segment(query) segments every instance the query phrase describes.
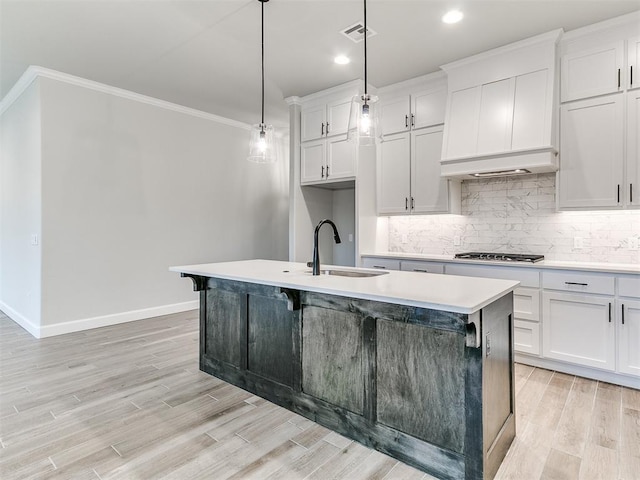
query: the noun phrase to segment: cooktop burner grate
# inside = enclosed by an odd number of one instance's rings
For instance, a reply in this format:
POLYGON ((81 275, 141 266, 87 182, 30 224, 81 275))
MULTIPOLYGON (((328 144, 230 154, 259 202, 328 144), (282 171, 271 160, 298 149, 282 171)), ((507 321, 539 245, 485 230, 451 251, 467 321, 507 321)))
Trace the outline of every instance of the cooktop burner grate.
POLYGON ((455 258, 477 260, 505 261, 510 262, 527 262, 532 263, 540 261, 544 259, 544 255, 523 254, 497 253, 485 252, 467 252, 455 254, 455 258))

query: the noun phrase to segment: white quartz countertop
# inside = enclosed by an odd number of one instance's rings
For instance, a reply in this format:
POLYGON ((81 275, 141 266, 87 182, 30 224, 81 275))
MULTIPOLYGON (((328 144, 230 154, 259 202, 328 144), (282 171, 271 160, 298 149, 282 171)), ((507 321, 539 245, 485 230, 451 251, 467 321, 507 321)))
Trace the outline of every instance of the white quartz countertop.
POLYGON ((424 254, 416 253, 384 252, 382 253, 363 253, 361 257, 389 258, 391 259, 433 261, 438 262, 472 264, 505 266, 531 268, 585 271, 608 273, 635 274, 640 274, 640 265, 636 264, 628 264, 584 262, 553 261, 545 260, 533 263, 523 262, 516 262, 485 260, 458 259, 451 255, 424 254))
MULTIPOLYGON (((289 288, 293 289, 418 307, 465 314, 472 314, 515 289, 520 283, 516 281, 411 272, 389 271, 376 277, 357 278, 328 275, 313 276, 309 267, 302 263, 266 260, 248 260, 230 262, 170 267, 171 271, 195 275, 289 288)), ((379 271, 367 269, 321 265, 322 269, 332 268, 340 270, 372 271, 378 273, 379 271)))

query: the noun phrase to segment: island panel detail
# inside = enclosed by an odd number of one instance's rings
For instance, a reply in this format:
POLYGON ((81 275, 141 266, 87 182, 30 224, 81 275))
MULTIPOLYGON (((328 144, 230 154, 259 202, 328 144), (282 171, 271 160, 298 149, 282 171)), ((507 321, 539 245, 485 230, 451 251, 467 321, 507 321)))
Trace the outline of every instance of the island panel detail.
POLYGON ((513 294, 508 293, 471 315, 305 291, 247 282, 182 274, 193 278, 195 288, 200 291, 200 369, 289 409, 337 432, 442 479, 492 479, 515 435, 515 415, 512 337, 513 294))

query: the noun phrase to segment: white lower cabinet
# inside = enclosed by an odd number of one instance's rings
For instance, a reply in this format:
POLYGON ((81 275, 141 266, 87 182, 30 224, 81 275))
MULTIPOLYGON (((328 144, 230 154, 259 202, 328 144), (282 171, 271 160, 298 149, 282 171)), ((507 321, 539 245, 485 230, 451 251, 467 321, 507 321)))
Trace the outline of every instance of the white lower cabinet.
POLYGON ((369 268, 383 269, 390 270, 400 270, 400 260, 382 258, 370 257, 362 257, 362 267, 369 268))
POLYGON ((519 352, 535 355, 540 355, 540 292, 538 288, 519 287, 514 292, 514 349, 519 352))
POLYGON ((543 296, 543 353, 544 357, 611 371, 615 371, 615 324, 613 320, 613 297, 544 291, 543 296))
POLYGON ((635 376, 640 378, 640 278, 636 277, 622 276, 618 278, 618 298, 616 311, 619 316, 617 318, 618 338, 618 370, 622 373, 635 376))
POLYGON ((618 342, 618 370, 622 373, 640 377, 640 301, 636 300, 621 300, 619 309, 620 315, 618 326, 619 331, 618 342))
POLYGON ((400 270, 405 271, 411 271, 416 272, 427 273, 444 274, 444 264, 440 263, 429 262, 415 261, 405 261, 401 261, 400 270))

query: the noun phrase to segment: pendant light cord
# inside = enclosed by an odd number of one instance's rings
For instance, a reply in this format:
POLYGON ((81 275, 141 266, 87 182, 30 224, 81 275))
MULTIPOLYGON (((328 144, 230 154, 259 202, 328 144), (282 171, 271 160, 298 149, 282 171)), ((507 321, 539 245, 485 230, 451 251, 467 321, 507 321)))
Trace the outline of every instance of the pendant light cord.
POLYGON ((368 37, 367 25, 366 0, 364 0, 364 88, 365 98, 367 95, 367 35, 368 37))
POLYGON ((264 6, 265 0, 261 0, 261 125, 264 125, 264 6))

